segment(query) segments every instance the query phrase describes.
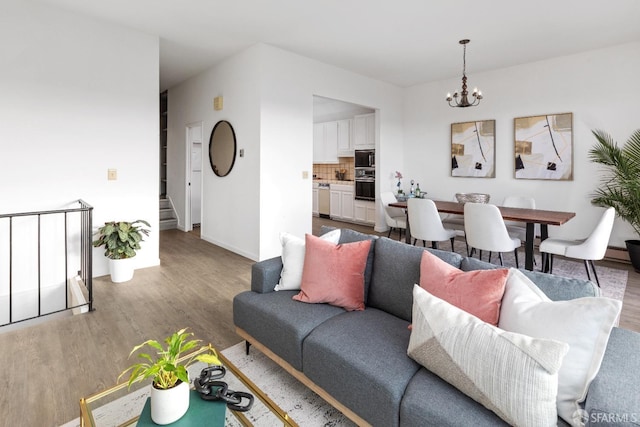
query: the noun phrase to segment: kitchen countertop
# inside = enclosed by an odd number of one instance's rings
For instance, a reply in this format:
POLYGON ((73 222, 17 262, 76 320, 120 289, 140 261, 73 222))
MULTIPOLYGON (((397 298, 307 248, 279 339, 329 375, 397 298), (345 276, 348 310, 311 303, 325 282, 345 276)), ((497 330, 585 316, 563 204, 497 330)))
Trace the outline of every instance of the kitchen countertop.
POLYGON ((351 185, 355 184, 353 180, 337 180, 317 179, 313 179, 313 183, 323 183, 334 184, 347 185, 351 185))

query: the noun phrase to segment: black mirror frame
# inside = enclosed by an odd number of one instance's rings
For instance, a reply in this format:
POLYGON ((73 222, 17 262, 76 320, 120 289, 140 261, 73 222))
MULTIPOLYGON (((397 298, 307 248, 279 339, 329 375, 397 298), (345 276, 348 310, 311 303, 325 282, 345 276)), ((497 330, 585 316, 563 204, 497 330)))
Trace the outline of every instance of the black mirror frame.
POLYGON ((237 142, 236 138, 235 131, 231 123, 225 120, 221 120, 216 123, 212 130, 209 141, 209 159, 211 167, 215 175, 220 177, 224 177, 228 175, 231 171, 235 165, 237 146, 237 142), (215 133, 216 129, 223 124, 227 124, 230 128, 233 139, 233 156, 230 165, 228 169, 225 174, 220 174, 213 162, 211 151, 213 140, 215 133))

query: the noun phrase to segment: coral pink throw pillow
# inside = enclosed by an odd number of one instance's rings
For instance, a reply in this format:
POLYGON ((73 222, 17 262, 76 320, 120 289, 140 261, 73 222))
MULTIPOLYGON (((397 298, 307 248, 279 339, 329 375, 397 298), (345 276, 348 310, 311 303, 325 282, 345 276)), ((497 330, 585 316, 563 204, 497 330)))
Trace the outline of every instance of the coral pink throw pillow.
POLYGON ((326 303, 343 308, 348 311, 364 310, 364 272, 371 243, 371 240, 336 245, 312 235, 306 234, 305 239, 305 257, 300 292, 292 298, 298 301, 309 303, 326 303))
POLYGON ((428 251, 424 251, 421 259, 420 274, 420 286, 432 294, 494 326, 498 325, 501 301, 505 291, 506 282, 509 269, 479 270, 464 272, 442 260, 428 251))

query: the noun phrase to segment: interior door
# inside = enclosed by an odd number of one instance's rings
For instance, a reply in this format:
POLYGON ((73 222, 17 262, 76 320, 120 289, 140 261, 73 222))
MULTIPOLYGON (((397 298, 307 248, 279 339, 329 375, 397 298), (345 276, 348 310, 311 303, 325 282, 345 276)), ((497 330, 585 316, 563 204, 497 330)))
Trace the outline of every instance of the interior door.
POLYGON ((202 129, 202 122, 187 125, 187 140, 187 178, 188 182, 187 189, 187 213, 186 230, 189 231, 195 227, 199 227, 201 222, 202 198, 202 129))

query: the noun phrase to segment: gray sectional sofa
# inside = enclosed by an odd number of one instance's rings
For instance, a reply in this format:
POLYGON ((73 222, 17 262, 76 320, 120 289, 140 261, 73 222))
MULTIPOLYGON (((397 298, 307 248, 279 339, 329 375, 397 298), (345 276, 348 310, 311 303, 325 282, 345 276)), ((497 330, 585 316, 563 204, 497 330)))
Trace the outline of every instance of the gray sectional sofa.
MULTIPOLYGON (((492 426, 505 424, 495 414, 442 380, 407 356, 412 310, 412 290, 415 283, 419 283, 420 263, 423 249, 385 238, 342 229, 340 243, 373 239, 365 273, 366 310, 347 312, 341 308, 323 304, 308 304, 292 300, 297 291, 273 291, 283 266, 280 257, 259 262, 253 265, 251 290, 239 294, 234 298, 233 315, 237 333, 278 363, 359 425, 392 426, 492 426)), ((599 373, 591 385, 585 405, 590 416, 587 424, 608 425, 640 425, 640 385, 637 380, 640 369, 640 334, 614 327, 599 373)), ((599 290, 592 282, 526 271, 526 275, 554 301, 599 295, 599 290)), ((450 252, 426 249, 445 261, 465 271, 492 268, 497 266, 450 252)))

